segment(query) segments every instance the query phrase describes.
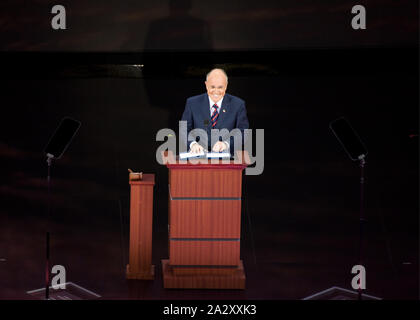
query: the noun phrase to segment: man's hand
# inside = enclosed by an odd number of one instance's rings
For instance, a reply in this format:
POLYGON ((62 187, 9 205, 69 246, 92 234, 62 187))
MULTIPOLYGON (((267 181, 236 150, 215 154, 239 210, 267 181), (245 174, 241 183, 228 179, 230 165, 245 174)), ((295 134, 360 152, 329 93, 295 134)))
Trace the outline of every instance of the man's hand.
POLYGON ((217 142, 216 142, 212 149, 213 152, 222 152, 228 149, 226 143, 222 142, 223 141, 219 141, 217 142))
POLYGON ((190 149, 190 152, 193 153, 199 153, 203 152, 204 148, 198 143, 193 143, 190 149))

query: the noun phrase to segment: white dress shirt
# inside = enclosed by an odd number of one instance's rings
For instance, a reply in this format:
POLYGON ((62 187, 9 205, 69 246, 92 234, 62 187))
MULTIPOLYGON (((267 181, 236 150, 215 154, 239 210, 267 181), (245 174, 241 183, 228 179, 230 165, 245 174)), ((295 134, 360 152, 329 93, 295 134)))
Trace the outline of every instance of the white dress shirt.
MULTIPOLYGON (((221 107, 223 99, 223 96, 216 104, 209 96, 209 103, 210 117, 210 119, 213 113, 213 107, 215 103, 218 107, 217 110, 218 108, 219 115, 220 113, 221 107)), ((229 149, 230 146, 228 142, 226 141, 222 141, 227 145, 227 149, 229 149)), ((193 144, 194 144, 198 142, 194 141, 190 143, 190 148, 191 148, 193 144)))

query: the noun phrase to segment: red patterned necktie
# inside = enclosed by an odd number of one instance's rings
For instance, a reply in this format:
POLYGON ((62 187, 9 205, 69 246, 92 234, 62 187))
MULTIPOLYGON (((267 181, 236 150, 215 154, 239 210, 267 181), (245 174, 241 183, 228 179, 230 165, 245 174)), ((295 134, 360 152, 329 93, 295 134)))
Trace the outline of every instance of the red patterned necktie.
POLYGON ((214 104, 213 107, 213 112, 211 116, 212 128, 216 128, 215 127, 217 123, 218 117, 219 117, 218 108, 217 104, 214 104))

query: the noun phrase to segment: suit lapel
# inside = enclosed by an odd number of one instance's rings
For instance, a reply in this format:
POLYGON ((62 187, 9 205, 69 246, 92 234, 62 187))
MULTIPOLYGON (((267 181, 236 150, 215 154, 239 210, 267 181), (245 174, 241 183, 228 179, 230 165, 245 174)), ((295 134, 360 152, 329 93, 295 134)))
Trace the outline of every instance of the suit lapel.
POLYGON ((221 107, 219 109, 219 117, 216 126, 217 129, 223 128, 223 121, 229 108, 230 100, 230 95, 229 97, 226 93, 223 99, 221 107))
POLYGON ((207 94, 204 94, 202 99, 200 111, 202 116, 203 121, 202 125, 207 129, 211 128, 210 110, 209 103, 209 99, 207 94), (207 121, 207 126, 204 125, 204 121, 207 121))

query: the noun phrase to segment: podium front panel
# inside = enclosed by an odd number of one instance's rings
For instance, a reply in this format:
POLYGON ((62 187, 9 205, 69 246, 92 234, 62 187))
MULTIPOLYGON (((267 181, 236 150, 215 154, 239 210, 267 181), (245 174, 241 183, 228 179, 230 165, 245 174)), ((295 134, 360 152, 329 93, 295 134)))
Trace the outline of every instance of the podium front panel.
POLYGON ((165 288, 208 288, 245 289, 245 276, 242 262, 240 258, 242 172, 246 165, 233 163, 223 164, 203 164, 195 165, 178 162, 167 165, 169 172, 169 260, 162 260, 162 266, 165 288))
POLYGON ((239 240, 241 229, 241 200, 174 200, 170 202, 170 223, 169 238, 235 238, 239 240))
POLYGON ((213 170, 209 169, 195 169, 181 169, 171 170, 169 184, 170 182, 170 196, 173 198, 233 198, 240 199, 242 191, 241 189, 242 183, 242 170, 222 169, 217 169, 213 170))

